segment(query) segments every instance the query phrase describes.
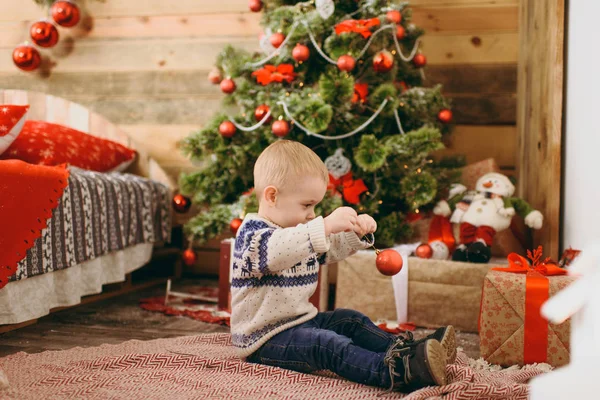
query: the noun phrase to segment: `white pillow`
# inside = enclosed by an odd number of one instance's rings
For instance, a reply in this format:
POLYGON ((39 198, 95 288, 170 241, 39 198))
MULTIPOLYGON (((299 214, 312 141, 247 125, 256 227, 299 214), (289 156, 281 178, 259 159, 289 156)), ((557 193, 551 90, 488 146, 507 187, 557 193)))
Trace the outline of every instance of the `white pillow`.
POLYGON ((29 105, 0 105, 0 155, 10 146, 20 133, 23 127, 29 107, 29 105))

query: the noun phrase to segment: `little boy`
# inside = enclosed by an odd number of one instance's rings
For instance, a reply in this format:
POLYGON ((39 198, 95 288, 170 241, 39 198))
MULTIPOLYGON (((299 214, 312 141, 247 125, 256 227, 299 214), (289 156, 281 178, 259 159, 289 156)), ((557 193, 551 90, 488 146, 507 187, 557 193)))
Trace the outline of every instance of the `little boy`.
POLYGON ((359 238, 376 230, 376 222, 368 214, 359 215, 350 207, 338 208, 325 218, 315 215, 315 207, 323 198, 327 190, 328 172, 323 162, 313 151, 298 142, 281 139, 263 151, 254 167, 255 192, 259 201, 259 213, 247 215, 238 231, 235 243, 231 286, 232 300, 231 328, 233 345, 237 347, 239 356, 253 362, 304 372, 328 369, 347 379, 369 385, 397 389, 415 389, 425 386, 446 384, 445 368, 449 358, 455 357, 455 340, 453 327, 441 328, 429 337, 415 342, 411 337, 397 337, 381 330, 366 317, 357 311, 342 309, 320 313, 309 301, 317 286, 319 266, 341 260, 371 245, 359 238))

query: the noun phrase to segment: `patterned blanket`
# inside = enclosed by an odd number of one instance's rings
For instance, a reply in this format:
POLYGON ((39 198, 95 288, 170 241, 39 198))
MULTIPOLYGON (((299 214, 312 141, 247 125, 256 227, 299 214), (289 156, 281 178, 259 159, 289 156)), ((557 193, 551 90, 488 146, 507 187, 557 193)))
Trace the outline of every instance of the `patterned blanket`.
POLYGON ((22 260, 18 264, 16 273, 10 277, 8 281, 14 281, 45 273, 68 268, 99 256, 141 243, 165 242, 170 240, 171 224, 170 190, 164 185, 135 175, 118 173, 99 173, 71 167, 68 186, 64 191, 58 206, 54 209, 46 227, 22 260))

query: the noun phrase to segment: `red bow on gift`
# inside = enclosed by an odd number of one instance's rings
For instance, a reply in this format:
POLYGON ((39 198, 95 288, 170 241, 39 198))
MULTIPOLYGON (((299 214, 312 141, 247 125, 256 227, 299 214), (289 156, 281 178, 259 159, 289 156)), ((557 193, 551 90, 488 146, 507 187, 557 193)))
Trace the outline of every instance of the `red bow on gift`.
POLYGON ((362 179, 353 180, 352 176, 352 172, 348 172, 347 174, 338 179, 337 179, 330 174, 329 177, 330 183, 329 181, 328 189, 334 193, 339 195, 338 187, 342 186, 343 198, 349 203, 354 204, 358 204, 360 195, 368 190, 362 179))
POLYGON ((356 20, 351 19, 343 21, 335 26, 335 31, 338 35, 344 32, 353 32, 361 34, 364 38, 368 38, 373 34, 370 30, 371 27, 380 25, 380 20, 377 18, 370 18, 372 19, 356 20))
POLYGON ((277 66, 267 64, 261 69, 253 72, 252 76, 256 76, 257 82, 265 86, 272 82, 283 82, 284 80, 290 83, 293 81, 296 76, 293 65, 289 64, 281 64, 277 66))
POLYGON ((541 262, 538 260, 541 258, 542 248, 540 245, 532 254, 529 250, 527 252, 528 256, 532 261, 533 265, 531 266, 526 258, 516 253, 512 253, 507 256, 509 264, 509 268, 499 267, 493 268, 491 269, 503 272, 522 273, 528 273, 534 271, 544 276, 566 275, 567 271, 559 267, 548 258, 541 262))

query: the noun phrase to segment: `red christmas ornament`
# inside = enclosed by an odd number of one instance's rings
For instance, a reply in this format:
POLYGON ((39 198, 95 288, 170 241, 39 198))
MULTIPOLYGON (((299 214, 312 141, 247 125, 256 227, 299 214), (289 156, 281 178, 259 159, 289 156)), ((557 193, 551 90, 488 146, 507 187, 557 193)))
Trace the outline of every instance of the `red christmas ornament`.
POLYGON ((195 252, 190 248, 191 249, 186 249, 182 254, 182 259, 185 265, 189 266, 193 266, 196 262, 197 260, 197 256, 195 252))
POLYGON ((373 59, 373 67, 376 72, 383 73, 390 71, 393 67, 394 61, 392 54, 385 50, 376 54, 373 59))
POLYGON ((220 82, 220 86, 221 90, 225 93, 230 94, 234 92, 236 88, 236 84, 233 80, 228 78, 229 79, 224 79, 220 82))
POLYGON ((429 244, 420 244, 415 251, 415 255, 420 258, 423 258, 427 259, 431 258, 433 254, 433 250, 429 244))
POLYGON ((284 120, 276 120, 272 125, 272 133, 281 138, 287 136, 290 130, 290 127, 288 122, 284 120))
POLYGON ((219 128, 219 132, 223 137, 230 138, 234 136, 236 132, 236 128, 234 124, 230 121, 224 121, 220 124, 219 128))
POLYGON ((19 68, 24 71, 31 71, 35 70, 40 66, 41 62, 41 56, 37 49, 30 45, 22 45, 15 48, 12 55, 13 61, 15 65, 19 68))
POLYGON ((399 25, 398 25, 396 29, 396 38, 399 40, 401 40, 405 38, 406 34, 406 32, 403 26, 399 25))
POLYGON ((80 11, 77 5, 69 1, 60 0, 53 3, 50 10, 52 17, 57 24, 64 27, 73 27, 79 22, 80 18, 80 11))
POLYGON ((179 213, 185 213, 190 209, 191 205, 191 200, 187 197, 181 194, 176 194, 173 198, 172 203, 174 210, 179 213))
POLYGON ((208 77, 209 81, 214 84, 219 84, 222 80, 222 76, 219 70, 215 68, 209 72, 208 77))
POLYGON ((253 12, 259 12, 262 10, 263 4, 261 0, 249 0, 248 3, 249 9, 253 12))
POLYGON ((285 36, 281 33, 277 32, 277 33, 272 34, 269 39, 271 44, 276 48, 279 48, 285 39, 285 36))
POLYGON ((402 16, 400 12, 396 10, 392 10, 387 12, 386 15, 387 20, 392 23, 398 24, 401 22, 402 18, 402 16))
POLYGON ((401 255, 396 251, 391 249, 387 249, 382 251, 377 254, 376 261, 376 266, 380 273, 387 276, 391 276, 395 275, 401 271, 403 264, 403 260, 401 255))
POLYGON ((230 223, 230 229, 233 235, 236 235, 238 230, 242 223, 243 222, 242 219, 238 218, 234 218, 230 223))
POLYGON ((421 68, 425 66, 427 62, 427 60, 425 56, 422 54, 420 53, 415 55, 412 61, 414 66, 418 68, 421 68))
POLYGON ((292 52, 292 57, 298 62, 303 62, 309 59, 310 53, 309 48, 306 46, 301 44, 297 44, 294 48, 292 52))
POLYGON ((355 66, 356 62, 354 58, 351 56, 347 55, 343 55, 338 58, 337 63, 338 68, 343 71, 349 72, 353 70, 355 66))
POLYGON ((448 109, 442 109, 438 114, 438 120, 441 122, 446 124, 451 122, 453 117, 452 111, 448 109))
POLYGON ((30 36, 33 42, 37 45, 41 47, 48 48, 52 47, 56 45, 59 39, 59 33, 56 27, 51 23, 47 21, 38 21, 33 23, 30 29, 30 36))
MULTIPOLYGON (((261 121, 264 117, 269 111, 270 109, 268 105, 264 104, 259 106, 255 109, 254 116, 257 121, 261 121)), ((271 118, 272 119, 271 115, 268 120, 265 122, 270 122, 271 118)))

